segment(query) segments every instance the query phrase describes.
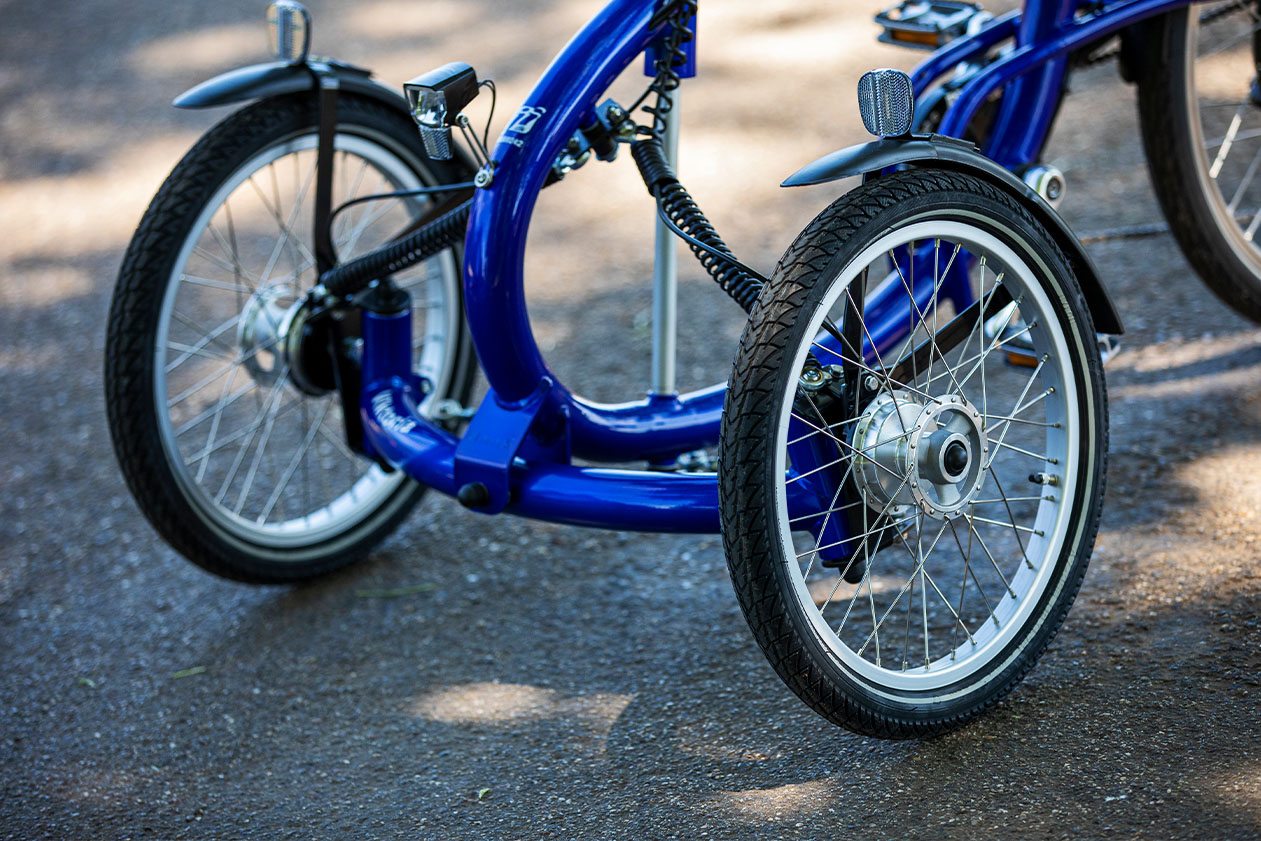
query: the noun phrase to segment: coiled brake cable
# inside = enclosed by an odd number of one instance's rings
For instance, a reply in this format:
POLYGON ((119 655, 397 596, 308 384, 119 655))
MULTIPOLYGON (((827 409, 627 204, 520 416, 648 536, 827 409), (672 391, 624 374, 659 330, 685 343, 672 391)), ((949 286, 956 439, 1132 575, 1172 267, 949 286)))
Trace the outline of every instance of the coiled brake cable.
POLYGON ((686 60, 685 45, 696 37, 690 26, 697 9, 697 0, 678 0, 661 13, 670 29, 655 59, 656 75, 644 94, 628 109, 628 113, 642 108, 651 118, 652 126, 636 126, 641 138, 633 142, 631 152, 650 194, 657 200, 658 214, 668 228, 685 242, 706 271, 730 297, 746 311, 751 311, 767 278, 738 260, 676 176, 665 155, 663 143, 673 105, 672 93, 681 85, 681 76, 676 68, 686 60), (645 104, 648 97, 655 94, 655 103, 645 104))

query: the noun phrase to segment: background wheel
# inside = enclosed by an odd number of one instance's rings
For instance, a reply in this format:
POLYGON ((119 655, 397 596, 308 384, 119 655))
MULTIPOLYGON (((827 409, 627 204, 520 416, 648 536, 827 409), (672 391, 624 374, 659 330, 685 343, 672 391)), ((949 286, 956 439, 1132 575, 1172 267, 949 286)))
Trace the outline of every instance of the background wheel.
POLYGON ((1027 673, 1062 622, 1080 586, 1099 523, 1107 443, 1104 384, 1091 320, 1068 260, 1035 220, 1004 192, 964 175, 937 171, 908 171, 864 185, 835 202, 807 227, 781 259, 744 332, 724 410, 719 470, 723 537, 734 586, 755 638, 784 682, 823 717, 858 732, 883 737, 928 736, 960 725, 999 701, 1027 673), (900 299, 903 328, 889 340, 877 339, 890 323, 873 302, 900 299), (956 309, 944 291, 949 283, 970 283, 978 305, 956 309), (849 526, 844 539, 829 538, 827 528, 841 518, 849 526), (788 503, 796 494, 814 499, 808 507, 788 503), (876 345, 859 360, 849 348, 876 345), (920 291, 915 310, 909 306, 911 288, 920 291), (851 344, 828 342, 835 330, 851 344))
MULTIPOLYGON (((346 448, 337 393, 314 397, 295 388, 277 343, 296 304, 316 280, 311 219, 317 139, 315 99, 302 95, 261 101, 226 118, 200 139, 168 177, 142 219, 122 265, 109 317, 105 374, 108 414, 114 447, 130 488, 150 523, 183 555, 216 575, 252 583, 296 581, 324 573, 361 557, 398 525, 425 490, 400 473, 388 473, 346 448)), ((362 195, 466 180, 455 164, 427 160, 407 116, 370 100, 345 95, 339 99, 333 206, 362 195)), ((428 401, 467 397, 476 369, 462 317, 459 249, 443 253, 395 278, 413 296, 415 367, 435 385, 428 401)), ((432 200, 417 198, 358 204, 336 217, 332 234, 342 261, 388 241, 432 200)))
POLYGON ((1232 0, 1181 8, 1147 24, 1143 36, 1145 56, 1138 71, 1138 100, 1142 135, 1153 186, 1172 231, 1188 261, 1217 297, 1243 316, 1261 323, 1261 177, 1261 88, 1257 83, 1257 59, 1261 57, 1261 5, 1232 0))

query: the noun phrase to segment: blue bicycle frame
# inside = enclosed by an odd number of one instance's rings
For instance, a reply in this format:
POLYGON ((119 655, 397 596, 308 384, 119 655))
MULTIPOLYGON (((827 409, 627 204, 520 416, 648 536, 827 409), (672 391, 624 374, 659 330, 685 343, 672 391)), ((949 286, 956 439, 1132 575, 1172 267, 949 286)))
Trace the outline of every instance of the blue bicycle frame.
MULTIPOLYGON (((717 533, 719 524, 717 476, 574 466, 573 458, 605 463, 662 462, 717 442, 725 385, 687 394, 654 394, 638 402, 615 405, 593 404, 568 391, 548 368, 531 332, 524 294, 524 250, 532 211, 555 159, 580 125, 588 123, 606 89, 642 53, 664 37, 652 24, 659 0, 612 0, 558 55, 496 144, 493 184, 477 191, 467 232, 464 277, 466 316, 490 389, 462 438, 457 438, 418 414, 424 387, 410 371, 411 313, 385 316, 364 312, 364 387, 360 405, 368 453, 451 496, 472 483, 484 485, 490 500, 478 509, 489 513, 506 512, 559 523, 654 532, 717 533)), ((992 92, 1005 90, 985 152, 1011 169, 1038 160, 1062 95, 1070 54, 1141 20, 1186 4, 1190 0, 1120 0, 1102 3, 1073 0, 1030 0, 1023 11, 993 19, 979 32, 939 49, 913 73, 919 104, 930 101, 935 84, 962 62, 979 62, 997 44, 1011 40, 1015 47, 974 74, 945 113, 939 133, 961 137, 992 92)), ((871 333, 877 350, 897 345, 914 325, 904 294, 866 302, 877 326, 871 333)), ((789 515, 819 510, 820 487, 805 481, 789 484, 789 515)), ((971 286, 960 281, 947 292, 959 308, 971 303, 971 286)), ((913 290, 921 307, 932 291, 929 283, 913 290)))

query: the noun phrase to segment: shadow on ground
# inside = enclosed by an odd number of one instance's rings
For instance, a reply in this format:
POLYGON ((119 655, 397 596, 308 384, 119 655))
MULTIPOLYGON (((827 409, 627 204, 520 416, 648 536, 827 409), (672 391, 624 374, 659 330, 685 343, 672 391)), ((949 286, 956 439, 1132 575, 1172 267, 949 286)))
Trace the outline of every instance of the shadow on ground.
MULTIPOLYGON (((835 730, 784 690, 757 650, 734 603, 718 540, 589 532, 472 515, 444 500, 432 499, 367 563, 307 587, 257 590, 215 581, 159 543, 130 500, 109 451, 99 375, 109 288, 130 232, 158 182, 215 115, 176 113, 164 105, 176 92, 223 67, 263 57, 259 3, 80 5, 56 9, 6 1, 0 39, 0 263, 7 280, 0 292, 0 431, 10 446, 0 466, 0 837, 268 837, 587 838, 900 836, 1256 836, 1261 830, 1258 688, 1261 527, 1261 335, 1208 295, 1167 238, 1092 248, 1132 332, 1110 375, 1113 416, 1109 502, 1091 574, 1062 634, 1007 704, 966 730, 932 742, 879 743, 835 730)), ((776 2, 706 6, 702 80, 687 88, 683 173, 728 239, 747 260, 765 267, 837 190, 780 191, 775 184, 801 162, 862 136, 849 108, 851 80, 869 65, 909 66, 916 56, 873 44, 871 6, 776 2)), ((649 205, 626 162, 588 170, 545 199, 531 237, 531 314, 548 354, 566 381, 599 400, 636 396, 647 377, 647 342, 649 205)), ((444 61, 465 57, 501 81, 500 126, 549 57, 592 8, 591 3, 379 2, 315 5, 317 46, 375 65, 391 84, 444 61)), ((1069 174, 1066 214, 1079 231, 1154 220, 1128 89, 1105 67, 1078 76, 1047 157, 1069 174)), ((684 284, 683 381, 693 387, 725 378, 740 326, 739 314, 692 269, 684 284)))

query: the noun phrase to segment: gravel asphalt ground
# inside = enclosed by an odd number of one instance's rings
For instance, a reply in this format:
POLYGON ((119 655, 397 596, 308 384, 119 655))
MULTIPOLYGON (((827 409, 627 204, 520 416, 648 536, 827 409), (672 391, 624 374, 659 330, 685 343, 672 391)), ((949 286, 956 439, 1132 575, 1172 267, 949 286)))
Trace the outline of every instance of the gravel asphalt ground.
MULTIPOLYGON (((1211 298, 1167 236, 1090 246, 1131 332, 1110 371, 1112 445, 1108 500, 1097 551, 1077 606, 1037 669, 996 712, 962 731, 930 742, 883 743, 847 734, 818 719, 782 686, 758 651, 736 606, 718 539, 608 533, 478 516, 432 498, 367 562, 310 586, 260 589, 217 581, 183 561, 154 535, 127 494, 107 439, 100 372, 108 297, 129 234, 167 170, 217 115, 169 109, 174 94, 218 70, 263 58, 262 2, 0 2, 0 484, 0 838, 408 838, 1257 837, 1261 831, 1261 332, 1211 298)), ((705 6, 701 79, 685 88, 682 175, 730 243, 753 265, 767 266, 838 188, 780 191, 777 182, 806 160, 860 138, 852 82, 868 66, 910 66, 917 56, 877 44, 869 18, 879 4, 729 0, 705 6)), ((546 197, 530 238, 531 317, 562 378, 596 399, 634 398, 646 386, 651 212, 631 166, 589 167, 546 197)), ((316 49, 374 66, 390 84, 460 58, 500 81, 500 126, 554 52, 596 6, 595 1, 376 0, 360 3, 314 2, 316 49)), ((1132 90, 1107 66, 1079 74, 1047 155, 1069 178, 1064 213, 1079 232, 1159 219, 1139 148, 1132 90)), ((686 388, 725 378, 740 328, 739 313, 689 264, 683 286, 681 377, 686 388)), ((632 72, 617 88, 629 100, 643 81, 632 72)))

